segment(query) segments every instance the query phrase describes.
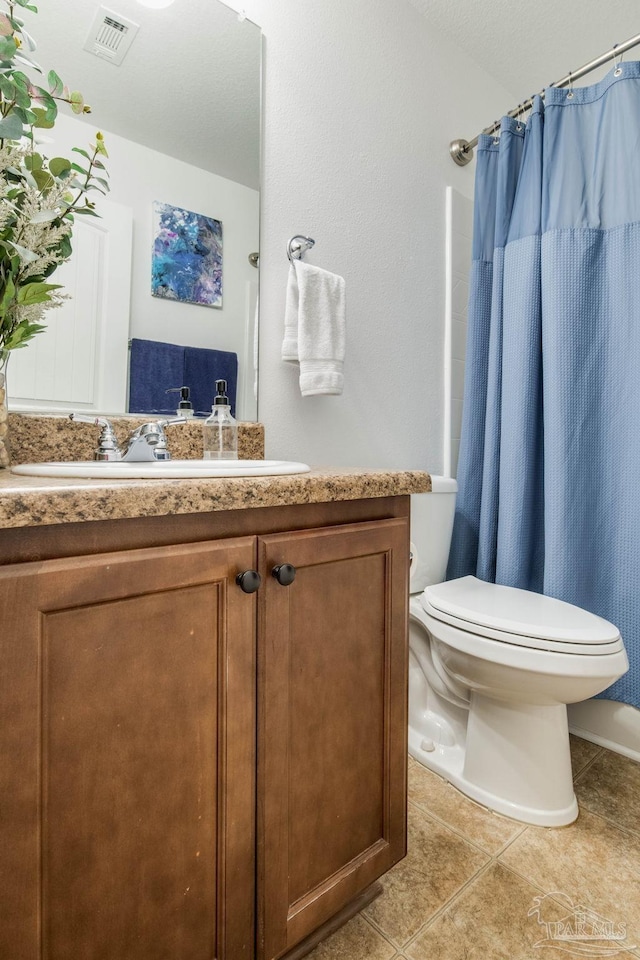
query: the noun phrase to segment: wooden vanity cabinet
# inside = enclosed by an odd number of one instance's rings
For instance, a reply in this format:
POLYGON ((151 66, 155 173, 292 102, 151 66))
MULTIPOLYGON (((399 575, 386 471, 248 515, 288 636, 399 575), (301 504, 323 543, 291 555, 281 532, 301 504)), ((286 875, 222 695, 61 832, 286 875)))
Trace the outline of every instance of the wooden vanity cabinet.
POLYGON ((405 855, 406 814, 407 561, 408 550, 406 522, 395 519, 264 537, 259 542, 260 569, 267 574, 260 592, 258 660, 258 960, 273 960, 310 936, 405 855), (296 568, 295 581, 281 586, 270 572, 286 562, 296 568))
POLYGON ((22 537, 0 530, 5 565, 0 567, 0 956, 12 960, 215 960, 267 960, 308 950, 316 931, 351 904, 405 852, 408 497, 385 501, 241 511, 232 514, 72 525, 76 530, 27 531, 22 537), (258 569, 263 582, 257 593, 247 594, 235 583, 237 574, 258 569), (293 583, 280 585, 272 571, 284 563, 296 568, 293 583))
POLYGON ((255 540, 245 539, 134 551, 0 567, 0 807, 0 957, 16 960, 186 960, 253 957, 254 865, 255 599, 234 587, 235 572, 254 563, 255 540))

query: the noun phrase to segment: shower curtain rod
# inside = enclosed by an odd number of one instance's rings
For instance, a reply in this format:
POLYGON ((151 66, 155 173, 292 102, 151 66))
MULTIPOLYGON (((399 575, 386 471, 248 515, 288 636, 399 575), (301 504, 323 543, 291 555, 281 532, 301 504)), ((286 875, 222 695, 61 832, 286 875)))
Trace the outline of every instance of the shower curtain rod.
MULTIPOLYGON (((566 77, 549 85, 560 88, 568 86, 588 73, 627 51, 640 43, 640 33, 621 44, 616 44, 611 50, 586 64, 577 70, 569 73, 566 77)), ((479 139, 479 135, 469 142, 463 139, 458 139, 451 142, 449 150, 451 157, 457 165, 464 166, 473 159, 473 150, 479 139)), ((532 106, 534 98, 533 96, 507 114, 507 116, 515 118, 532 106)), ((496 121, 482 132, 491 135, 500 129, 500 121, 496 121)), ((544 98, 544 90, 540 95, 544 98)))

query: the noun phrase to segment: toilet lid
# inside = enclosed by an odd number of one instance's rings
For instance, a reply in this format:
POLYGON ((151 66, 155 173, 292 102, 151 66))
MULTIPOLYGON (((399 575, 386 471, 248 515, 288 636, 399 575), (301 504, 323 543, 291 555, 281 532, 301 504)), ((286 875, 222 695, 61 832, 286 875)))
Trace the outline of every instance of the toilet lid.
POLYGON ((472 576, 461 578, 428 587, 424 590, 425 608, 433 617, 451 623, 455 621, 464 629, 476 633, 483 629, 514 635, 514 643, 517 637, 535 638, 569 644, 604 644, 619 640, 620 634, 616 627, 604 619, 569 603, 525 590, 484 582, 472 576))

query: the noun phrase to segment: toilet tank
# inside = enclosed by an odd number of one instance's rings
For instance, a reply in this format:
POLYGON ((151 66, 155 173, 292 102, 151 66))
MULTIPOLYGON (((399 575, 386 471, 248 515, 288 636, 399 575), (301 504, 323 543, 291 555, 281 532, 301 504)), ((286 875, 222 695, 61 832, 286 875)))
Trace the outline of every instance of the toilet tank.
POLYGON ((410 593, 421 593, 428 585, 442 582, 445 578, 453 526, 457 483, 455 479, 441 476, 432 476, 432 493, 411 494, 410 524, 411 552, 412 556, 410 570, 410 593))

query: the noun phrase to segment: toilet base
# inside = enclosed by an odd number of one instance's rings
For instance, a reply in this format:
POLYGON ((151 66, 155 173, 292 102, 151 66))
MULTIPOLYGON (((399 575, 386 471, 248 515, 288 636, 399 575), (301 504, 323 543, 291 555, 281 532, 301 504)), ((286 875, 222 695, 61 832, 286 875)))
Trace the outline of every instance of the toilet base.
POLYGON ((486 698, 474 692, 471 698, 465 745, 430 742, 423 733, 411 726, 409 730, 409 753, 419 762, 451 783, 471 799, 496 812, 525 823, 549 827, 565 826, 573 822, 579 813, 573 789, 566 706, 516 705, 486 698), (508 742, 504 736, 504 730, 509 730, 508 742))

